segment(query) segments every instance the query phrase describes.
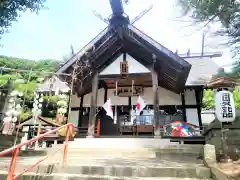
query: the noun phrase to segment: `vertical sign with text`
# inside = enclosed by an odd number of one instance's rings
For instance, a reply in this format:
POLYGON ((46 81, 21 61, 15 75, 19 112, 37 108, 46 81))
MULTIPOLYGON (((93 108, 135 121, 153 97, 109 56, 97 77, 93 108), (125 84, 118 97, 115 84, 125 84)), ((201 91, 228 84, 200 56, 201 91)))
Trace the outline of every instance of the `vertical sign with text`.
POLYGON ((235 106, 233 96, 231 92, 229 91, 224 90, 222 91, 216 92, 215 97, 215 111, 217 119, 222 122, 233 122, 235 119, 236 114, 235 110, 235 106))

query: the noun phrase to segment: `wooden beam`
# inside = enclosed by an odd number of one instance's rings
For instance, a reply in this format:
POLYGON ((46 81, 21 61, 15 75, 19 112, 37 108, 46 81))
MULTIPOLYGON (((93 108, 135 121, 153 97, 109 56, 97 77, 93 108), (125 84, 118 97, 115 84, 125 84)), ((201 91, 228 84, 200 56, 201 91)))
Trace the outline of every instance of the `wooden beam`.
POLYGON ((92 80, 92 92, 90 106, 91 104, 90 109, 89 120, 88 133, 88 137, 94 137, 95 133, 96 116, 97 101, 98 87, 98 73, 95 73, 92 80))
POLYGON ((202 124, 203 126, 201 116, 201 95, 203 90, 195 90, 195 94, 197 106, 197 110, 199 122, 200 129, 202 129, 202 124))
POLYGON ((128 98, 128 105, 130 111, 132 108, 131 96, 129 97, 128 98))
POLYGON ((105 89, 104 87, 104 104, 107 100, 108 90, 107 86, 105 89))
POLYGON ((153 69, 151 69, 152 77, 152 81, 153 87, 152 85, 153 91, 153 101, 154 117, 154 134, 155 136, 159 136, 161 135, 160 126, 159 106, 159 102, 158 85, 158 76, 155 70, 153 69))
POLYGON ((181 94, 182 108, 183 118, 184 122, 187 122, 186 111, 185 97, 185 93, 183 91, 181 94))

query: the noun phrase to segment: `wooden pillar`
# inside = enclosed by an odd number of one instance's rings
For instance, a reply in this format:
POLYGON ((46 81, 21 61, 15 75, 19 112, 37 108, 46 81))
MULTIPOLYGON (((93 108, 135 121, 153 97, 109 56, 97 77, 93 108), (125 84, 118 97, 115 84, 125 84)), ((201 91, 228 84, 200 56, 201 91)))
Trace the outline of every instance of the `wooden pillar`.
POLYGON ((160 124, 159 103, 158 86, 158 76, 154 69, 153 68, 151 72, 152 74, 152 78, 153 94, 153 101, 154 117, 154 136, 159 136, 161 135, 160 128, 160 124))
POLYGON ((83 109, 83 105, 84 95, 82 95, 80 101, 79 111, 78 122, 78 127, 81 127, 82 125, 83 109))
POLYGON ((200 129, 202 129, 203 123, 202 125, 201 112, 201 96, 202 90, 195 90, 195 95, 196 99, 197 109, 198 116, 200 129))
POLYGON ((107 101, 108 89, 106 86, 104 89, 104 103, 107 101))
POLYGON ((92 81, 92 92, 90 106, 89 122, 88 131, 88 136, 86 137, 94 137, 95 133, 96 116, 97 102, 98 83, 98 73, 97 73, 95 74, 94 75, 92 81))
POLYGON ((185 97, 185 95, 184 90, 181 94, 182 107, 183 121, 186 122, 187 122, 186 111, 185 97))
POLYGON ((131 97, 132 96, 128 97, 128 107, 130 111, 132 108, 132 104, 131 97))

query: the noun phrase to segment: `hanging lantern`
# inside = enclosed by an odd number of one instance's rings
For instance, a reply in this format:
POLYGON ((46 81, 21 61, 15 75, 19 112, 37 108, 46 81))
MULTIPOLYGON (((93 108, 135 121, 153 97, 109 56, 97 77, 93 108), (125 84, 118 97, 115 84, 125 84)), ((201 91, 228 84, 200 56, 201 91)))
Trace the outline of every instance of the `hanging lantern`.
POLYGON ((21 105, 19 104, 17 104, 16 107, 17 110, 20 110, 21 109, 21 105))
POLYGON ((21 113, 21 110, 22 108, 19 101, 20 101, 19 97, 23 94, 22 93, 17 91, 12 91, 9 96, 8 104, 8 108, 5 113, 7 117, 6 116, 6 120, 8 117, 10 123, 9 127, 10 131, 9 131, 8 135, 11 135, 15 129, 15 123, 17 122, 18 118, 18 117, 21 113))

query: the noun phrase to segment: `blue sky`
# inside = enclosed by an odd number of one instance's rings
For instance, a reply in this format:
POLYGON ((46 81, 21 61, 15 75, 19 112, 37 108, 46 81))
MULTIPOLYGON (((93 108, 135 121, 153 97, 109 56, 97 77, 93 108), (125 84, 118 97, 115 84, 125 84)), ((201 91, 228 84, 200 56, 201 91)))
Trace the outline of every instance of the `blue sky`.
MULTIPOLYGON (((95 10, 105 17, 108 17, 111 13, 110 6, 108 0, 48 0, 46 4, 48 8, 40 11, 38 15, 27 12, 21 15, 18 22, 14 23, 9 33, 5 34, 1 42, 4 46, 0 50, 0 54, 9 56, 32 59, 44 59, 48 58, 57 59, 62 59, 70 50, 71 43, 76 51, 77 51, 97 35, 100 31, 106 27, 106 24, 93 15, 92 11, 95 10)), ((130 0, 129 6, 125 6, 125 10, 131 19, 144 9, 152 4, 153 4, 153 9, 139 21, 135 23, 135 26, 174 52, 177 48, 180 53, 186 53, 189 47, 193 53, 201 52, 201 35, 204 30, 199 30, 198 26, 192 27, 194 26, 189 27, 189 22, 180 22, 176 19, 180 14, 180 10, 176 4, 176 0, 130 0)), ((224 51, 224 57, 220 58, 216 60, 219 65, 232 63, 229 53, 229 49, 220 47, 218 45, 219 39, 214 38, 207 35, 206 44, 206 51, 224 51)), ((212 25, 207 29, 213 29, 212 25)), ((181 19, 185 21, 189 19, 181 19)))

